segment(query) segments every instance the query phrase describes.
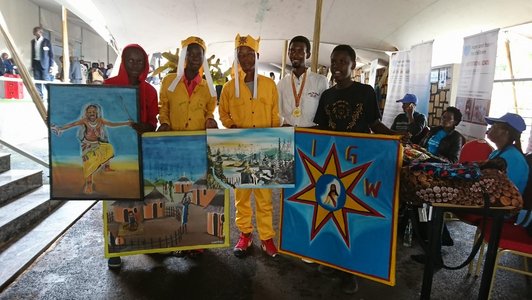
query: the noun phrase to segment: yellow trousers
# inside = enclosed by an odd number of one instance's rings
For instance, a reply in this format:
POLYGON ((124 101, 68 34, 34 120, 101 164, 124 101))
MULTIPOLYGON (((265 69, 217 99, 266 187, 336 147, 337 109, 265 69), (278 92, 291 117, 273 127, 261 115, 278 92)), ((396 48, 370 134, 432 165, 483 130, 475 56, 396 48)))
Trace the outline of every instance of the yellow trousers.
POLYGON ((274 237, 275 233, 272 222, 273 222, 272 189, 235 189, 236 224, 237 228, 243 233, 247 234, 253 232, 252 216, 253 214, 251 206, 251 195, 253 191, 255 197, 256 211, 256 221, 260 240, 266 240, 274 237))

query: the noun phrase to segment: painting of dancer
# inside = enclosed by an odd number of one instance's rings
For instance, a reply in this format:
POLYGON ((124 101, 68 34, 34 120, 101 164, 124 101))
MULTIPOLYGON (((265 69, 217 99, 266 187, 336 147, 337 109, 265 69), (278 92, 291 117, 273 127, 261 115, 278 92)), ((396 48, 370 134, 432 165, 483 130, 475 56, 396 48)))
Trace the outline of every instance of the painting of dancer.
POLYGON ((49 135, 51 179, 51 199, 97 199, 138 200, 142 197, 140 180, 141 176, 139 165, 140 156, 139 139, 136 132, 131 126, 138 119, 137 98, 137 90, 133 88, 100 87, 69 85, 51 85, 50 90, 49 113, 49 135))

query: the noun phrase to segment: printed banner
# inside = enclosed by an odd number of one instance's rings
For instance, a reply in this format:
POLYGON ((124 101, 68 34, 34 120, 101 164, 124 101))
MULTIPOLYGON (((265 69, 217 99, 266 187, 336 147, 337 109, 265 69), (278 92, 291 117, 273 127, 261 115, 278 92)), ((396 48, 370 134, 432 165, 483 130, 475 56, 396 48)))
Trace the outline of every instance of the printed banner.
POLYGON ((50 191, 51 199, 68 200, 87 199, 137 200, 142 199, 139 139, 138 134, 131 126, 133 122, 138 122, 138 112, 137 89, 128 87, 93 86, 87 85, 52 85, 49 88, 48 126, 49 130, 50 191))
POLYGON ((293 187, 295 179, 294 172, 294 127, 278 127, 273 128, 225 129, 207 129, 208 155, 208 180, 209 188, 274 188, 293 187))
POLYGON ((296 184, 294 188, 284 189, 282 194, 280 240, 280 252, 312 260, 331 267, 389 285, 395 285, 395 275, 399 172, 402 161, 400 142, 397 137, 378 135, 341 133, 308 129, 296 129, 295 137, 296 145, 296 184))
POLYGON ((406 93, 410 93, 416 95, 418 100, 415 110, 427 116, 429 111, 430 87, 430 80, 432 57, 433 41, 428 42, 413 46, 410 51, 400 51, 392 55, 390 62, 388 84, 388 93, 386 98, 386 102, 383 114, 383 123, 389 127, 393 124, 393 121, 398 114, 403 113, 402 107, 400 103, 396 103, 396 101, 403 98, 406 93))
POLYGON ((466 138, 483 139, 487 128, 484 118, 489 113, 496 63, 497 45, 499 28, 491 31, 482 33, 464 38, 464 43, 462 60, 456 100, 456 106, 463 114, 462 121, 457 128, 466 138))
POLYGON ((144 201, 104 201, 104 210, 105 251, 106 257, 196 249, 229 247, 229 223, 224 220, 229 214, 229 191, 206 189, 207 151, 205 131, 197 132, 175 132, 145 133, 142 138, 144 185, 144 201))

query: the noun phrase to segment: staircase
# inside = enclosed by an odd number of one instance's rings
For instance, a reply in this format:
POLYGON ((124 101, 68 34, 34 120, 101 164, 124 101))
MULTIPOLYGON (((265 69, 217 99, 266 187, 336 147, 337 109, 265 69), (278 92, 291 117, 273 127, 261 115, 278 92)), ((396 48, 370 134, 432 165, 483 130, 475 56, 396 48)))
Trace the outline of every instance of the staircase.
POLYGON ((43 183, 43 175, 41 170, 11 170, 11 154, 0 154, 0 292, 4 289, 35 260, 97 201, 78 201, 50 200, 50 186, 43 183))

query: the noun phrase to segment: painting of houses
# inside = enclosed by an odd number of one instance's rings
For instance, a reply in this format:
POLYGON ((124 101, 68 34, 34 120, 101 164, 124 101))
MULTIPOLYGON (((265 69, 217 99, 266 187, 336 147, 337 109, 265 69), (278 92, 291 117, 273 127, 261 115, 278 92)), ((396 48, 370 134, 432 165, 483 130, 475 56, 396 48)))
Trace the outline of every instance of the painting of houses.
POLYGON ((294 127, 279 127, 277 128, 259 128, 215 130, 207 129, 207 143, 208 167, 207 180, 209 188, 216 188, 220 186, 226 188, 292 188, 295 182, 294 169, 294 127))

